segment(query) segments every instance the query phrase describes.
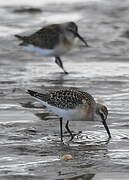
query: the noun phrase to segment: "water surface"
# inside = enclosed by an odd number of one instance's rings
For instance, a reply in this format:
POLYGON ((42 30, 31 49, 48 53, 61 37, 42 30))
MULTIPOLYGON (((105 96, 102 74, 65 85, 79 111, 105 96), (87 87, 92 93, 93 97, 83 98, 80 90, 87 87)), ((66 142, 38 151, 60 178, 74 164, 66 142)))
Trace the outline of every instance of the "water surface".
POLYGON ((111 1, 79 1, 68 3, 65 1, 59 2, 39 3, 35 4, 33 0, 29 1, 23 1, 18 4, 14 1, 5 2, 1 0, 0 13, 0 107, 0 173, 1 179, 51 179, 86 179, 90 180, 113 179, 129 179, 128 169, 129 169, 129 78, 129 25, 128 21, 129 13, 129 2, 117 0, 111 1), (109 116, 107 120, 112 136, 111 142, 107 142, 107 135, 101 123, 96 122, 92 123, 88 122, 71 122, 70 127, 76 135, 73 142, 68 143, 69 137, 65 132, 65 144, 61 146, 59 136, 59 122, 57 117, 46 109, 37 104, 26 92, 27 89, 33 89, 42 91, 43 88, 56 88, 58 87, 76 87, 91 93, 94 97, 108 106, 109 112, 109 116), (70 75, 64 75, 54 62, 53 58, 48 58, 32 53, 27 52, 18 46, 18 42, 13 35, 19 33, 28 34, 47 24, 51 23, 64 22, 69 20, 77 22, 80 34, 86 39, 91 48, 87 48, 81 47, 79 43, 78 47, 62 58, 65 67, 70 75), (31 8, 33 7, 41 9, 37 13, 27 12, 20 13, 16 10, 24 8, 31 8), (65 154, 71 154, 74 160, 65 161, 61 158, 65 154))

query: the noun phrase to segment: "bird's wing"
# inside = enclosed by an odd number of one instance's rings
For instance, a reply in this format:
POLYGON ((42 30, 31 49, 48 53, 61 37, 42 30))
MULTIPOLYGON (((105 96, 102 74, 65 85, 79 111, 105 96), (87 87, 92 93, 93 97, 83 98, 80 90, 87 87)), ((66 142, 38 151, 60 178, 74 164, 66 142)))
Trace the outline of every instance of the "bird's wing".
POLYGON ((57 44, 59 43, 59 34, 61 33, 61 29, 59 25, 57 24, 53 24, 55 25, 50 25, 42 28, 33 34, 29 36, 23 36, 23 38, 21 37, 19 38, 17 35, 15 36, 22 40, 24 41, 20 44, 23 45, 32 44, 32 45, 42 48, 49 49, 53 49, 56 45, 57 44))
POLYGON ((65 109, 73 109, 83 104, 91 106, 89 105, 91 105, 95 102, 93 97, 89 94, 86 92, 81 91, 72 89, 59 89, 61 90, 52 91, 46 94, 37 93, 33 91, 31 93, 29 89, 29 94, 43 101, 48 103, 50 105, 58 108, 65 109))

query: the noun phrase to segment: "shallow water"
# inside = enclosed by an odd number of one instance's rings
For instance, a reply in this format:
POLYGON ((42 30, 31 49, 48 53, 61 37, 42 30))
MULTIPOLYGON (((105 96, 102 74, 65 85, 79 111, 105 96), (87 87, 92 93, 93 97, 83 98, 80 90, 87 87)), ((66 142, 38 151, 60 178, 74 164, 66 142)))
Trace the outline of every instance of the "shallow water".
POLYGON ((129 2, 120 0, 108 1, 104 0, 94 1, 76 1, 76 3, 68 3, 65 1, 50 4, 38 2, 36 5, 33 0, 25 2, 23 1, 18 4, 13 0, 6 2, 2 0, 0 8, 0 103, 0 179, 28 179, 67 179, 76 180, 85 179, 90 180, 113 179, 118 179, 125 180, 129 179, 128 169, 129 169, 129 78, 129 25, 128 21, 129 13, 129 2), (65 87, 75 87, 80 88, 90 93, 108 106, 109 114, 107 122, 109 126, 112 136, 111 140, 107 143, 107 135, 102 124, 96 122, 92 123, 88 122, 71 122, 70 127, 76 135, 73 142, 68 142, 69 138, 65 133, 65 145, 60 144, 59 133, 59 123, 58 118, 46 109, 44 109, 29 96, 26 92, 27 89, 41 90, 46 88, 65 87), (63 22, 69 20, 76 21, 79 27, 79 32, 87 41, 91 47, 86 49, 80 46, 72 51, 68 54, 62 57, 65 67, 70 75, 64 75, 54 62, 53 58, 48 58, 32 53, 27 52, 17 45, 19 43, 13 34, 22 33, 28 34, 48 23, 63 22), (20 13, 15 10, 32 7, 41 8, 38 13, 26 12, 20 13), (61 158, 65 154, 72 154, 73 160, 66 161, 61 158))

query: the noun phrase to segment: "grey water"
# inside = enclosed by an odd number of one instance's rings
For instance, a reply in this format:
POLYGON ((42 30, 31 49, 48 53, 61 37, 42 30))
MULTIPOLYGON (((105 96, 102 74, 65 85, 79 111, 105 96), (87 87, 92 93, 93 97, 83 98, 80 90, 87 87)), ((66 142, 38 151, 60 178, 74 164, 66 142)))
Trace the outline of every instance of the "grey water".
POLYGON ((74 1, 33 1, 35 0, 21 1, 10 0, 6 1, 0 0, 0 180, 31 179, 50 179, 93 180, 99 180, 116 179, 125 180, 129 179, 129 81, 129 0, 114 0, 74 1), (41 106, 30 97, 26 92, 27 88, 41 91, 45 88, 57 88, 59 87, 76 87, 86 91, 93 95, 95 99, 107 105, 109 112, 107 122, 113 138, 108 142, 105 130, 102 124, 98 122, 70 122, 70 127, 73 133, 77 134, 72 142, 68 142, 69 138, 66 132, 64 139, 65 143, 62 145, 59 138, 59 120, 54 114, 41 106), (67 21, 74 21, 78 24, 80 33, 87 41, 91 48, 84 48, 80 41, 77 47, 62 58, 66 69, 70 74, 64 75, 54 62, 54 58, 46 57, 30 52, 26 52, 22 47, 18 46, 19 42, 14 36, 14 34, 30 34, 41 27, 48 24, 67 21), (73 160, 64 161, 62 157, 66 154, 72 154, 73 160))

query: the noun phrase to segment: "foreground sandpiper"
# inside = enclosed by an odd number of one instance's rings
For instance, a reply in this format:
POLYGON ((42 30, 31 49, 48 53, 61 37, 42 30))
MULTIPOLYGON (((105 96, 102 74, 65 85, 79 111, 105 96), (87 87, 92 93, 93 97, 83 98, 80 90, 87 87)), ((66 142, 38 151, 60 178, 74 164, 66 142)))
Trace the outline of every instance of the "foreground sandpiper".
POLYGON ((74 137, 68 126, 70 120, 71 121, 73 120, 78 121, 80 120, 85 121, 93 121, 98 120, 102 122, 106 130, 110 140, 111 136, 111 134, 107 125, 106 121, 108 114, 108 112, 107 107, 101 104, 95 102, 94 98, 89 94, 78 89, 74 89, 70 88, 68 89, 52 90, 48 92, 42 94, 31 90, 28 90, 28 93, 34 98, 44 105, 53 112, 60 117, 60 129, 61 141, 63 141, 63 137, 62 122, 63 119, 67 121, 65 127, 70 135, 72 140, 74 137))
POLYGON ((39 30, 33 34, 29 36, 25 36, 15 35, 15 37, 16 37, 22 41, 23 42, 19 44, 23 46, 24 46, 26 50, 30 51, 37 52, 40 54, 48 56, 54 56, 56 64, 67 74, 67 71, 65 70, 62 62, 60 56, 66 53, 72 49, 76 43, 76 37, 77 37, 84 43, 87 48, 88 46, 88 45, 86 41, 79 35, 77 25, 73 22, 68 22, 66 23, 58 24, 54 24, 46 26, 39 30))

